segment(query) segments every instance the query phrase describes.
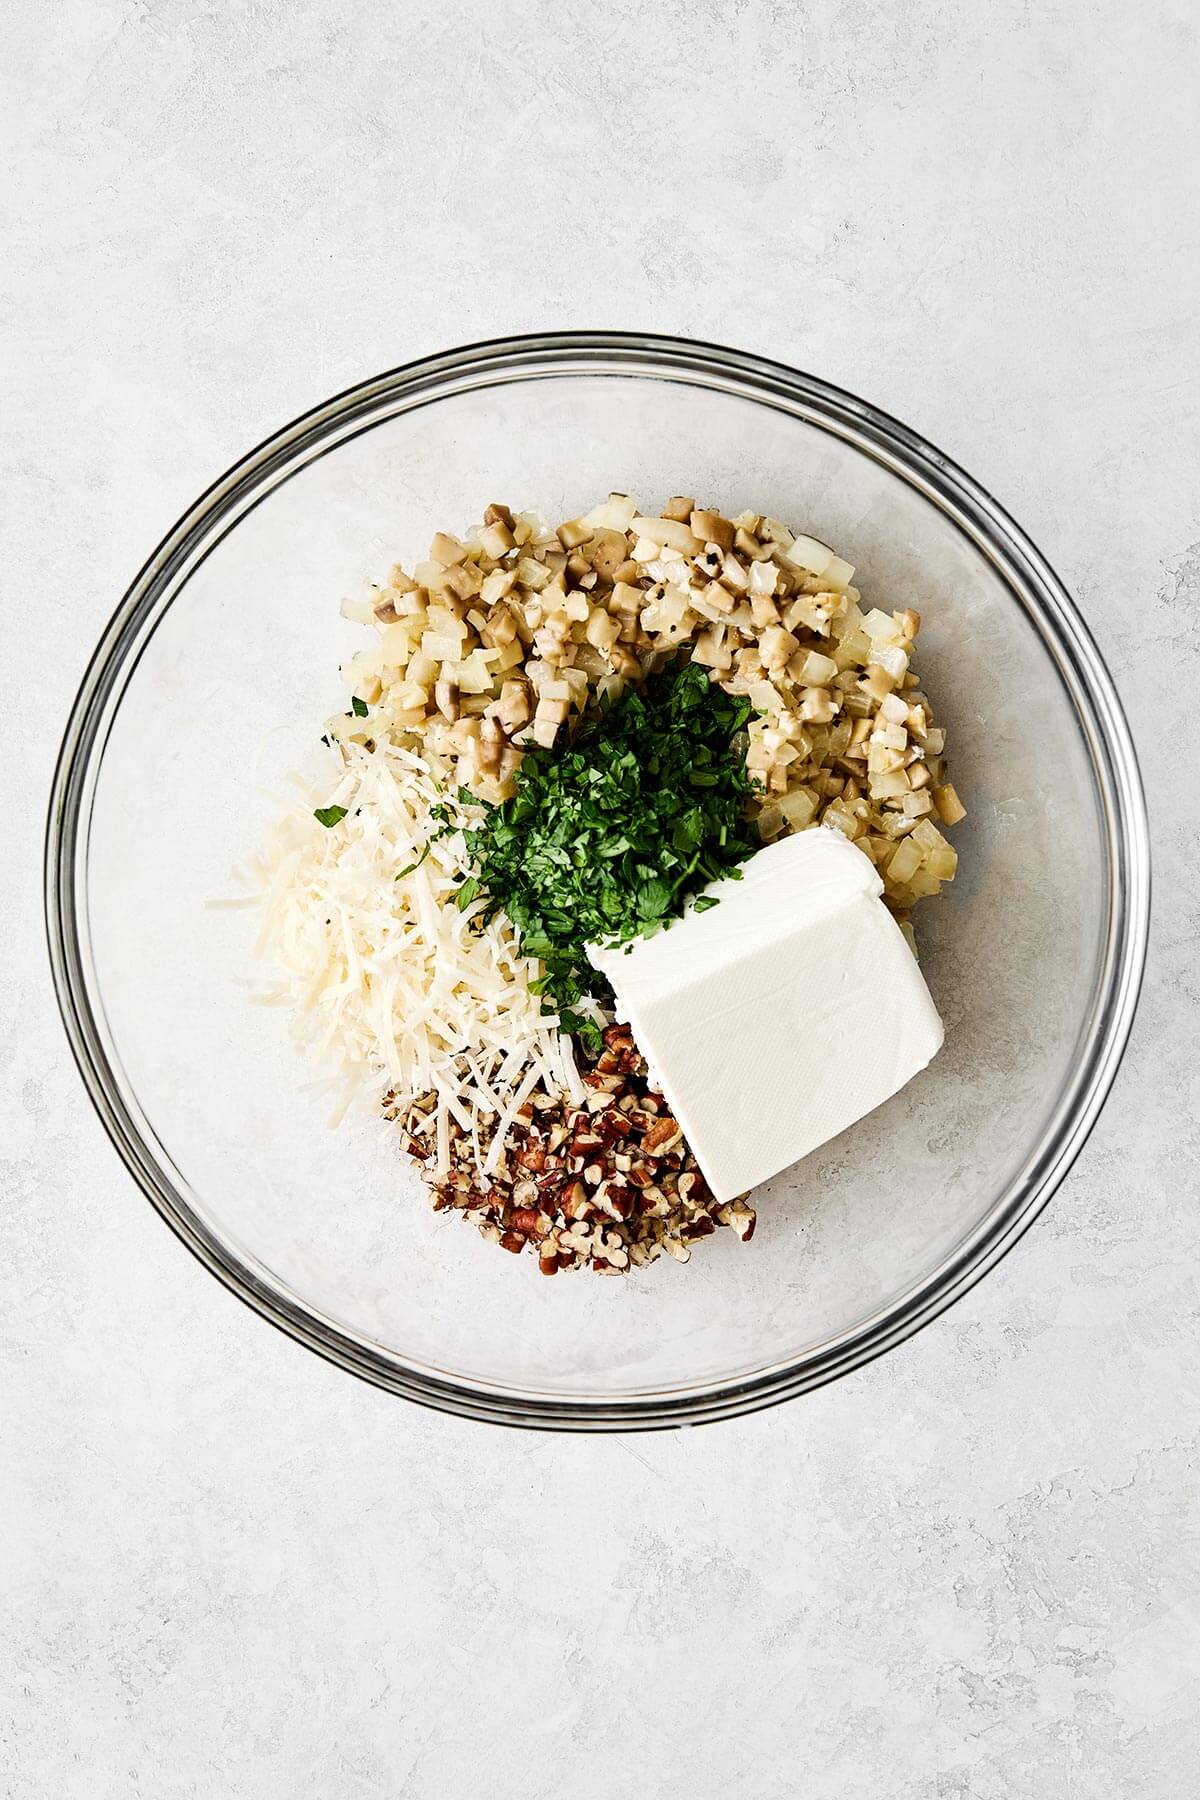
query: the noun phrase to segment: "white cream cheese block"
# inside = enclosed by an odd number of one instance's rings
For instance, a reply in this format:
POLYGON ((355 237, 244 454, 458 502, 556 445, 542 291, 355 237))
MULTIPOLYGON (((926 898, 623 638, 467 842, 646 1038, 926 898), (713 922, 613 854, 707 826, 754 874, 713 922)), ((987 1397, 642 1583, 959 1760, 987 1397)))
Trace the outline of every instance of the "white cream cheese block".
POLYGON ((777 841, 747 860, 740 879, 723 879, 706 890, 719 904, 704 910, 691 909, 668 927, 627 947, 589 947, 589 957, 614 988, 619 1016, 628 1022, 715 1196, 725 1202, 771 1178, 885 1102, 931 1061, 943 1042, 943 1025, 907 941, 880 899, 883 884, 872 862, 838 832, 821 826, 777 841))

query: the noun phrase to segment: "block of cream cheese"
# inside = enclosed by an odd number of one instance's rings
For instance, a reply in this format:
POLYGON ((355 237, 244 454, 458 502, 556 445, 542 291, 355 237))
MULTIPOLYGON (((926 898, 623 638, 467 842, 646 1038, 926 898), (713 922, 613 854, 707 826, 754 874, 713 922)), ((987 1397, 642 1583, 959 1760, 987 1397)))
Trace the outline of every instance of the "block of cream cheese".
POLYGON ((720 904, 688 913, 667 928, 625 947, 588 949, 592 962, 612 982, 619 1014, 630 1026, 716 1197, 724 1202, 767 1180, 881 1105, 930 1062, 943 1042, 943 1026, 906 939, 880 899, 883 883, 870 860, 834 829, 819 827, 774 842, 744 863, 741 879, 716 881, 707 890, 720 904))

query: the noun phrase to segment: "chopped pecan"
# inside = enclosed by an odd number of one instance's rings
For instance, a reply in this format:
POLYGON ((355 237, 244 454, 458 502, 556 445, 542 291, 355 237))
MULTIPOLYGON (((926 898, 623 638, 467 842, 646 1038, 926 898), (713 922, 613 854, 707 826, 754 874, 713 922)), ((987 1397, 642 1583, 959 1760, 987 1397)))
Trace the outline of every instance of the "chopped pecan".
POLYGON ((663 1115, 652 1124, 643 1138, 641 1147, 645 1154, 652 1156, 665 1155, 682 1140, 682 1130, 674 1119, 669 1115, 663 1115))
POLYGON ((566 1192, 561 1201, 561 1211, 568 1220, 582 1219, 588 1209, 588 1199, 586 1190, 580 1181, 575 1181, 566 1192))
POLYGON ((676 1122, 654 1088, 627 1026, 609 1026, 603 1052, 581 1067, 587 1099, 583 1106, 568 1103, 563 1095, 539 1088, 528 1098, 503 1145, 493 1146, 484 1120, 471 1135, 451 1125, 451 1168, 434 1178, 429 1168, 435 1145, 429 1129, 435 1104, 432 1094, 404 1109, 388 1097, 384 1112, 400 1124, 404 1146, 413 1154, 431 1189, 434 1210, 455 1209, 488 1239, 514 1254, 530 1246, 545 1275, 588 1265, 608 1276, 647 1266, 664 1253, 686 1262, 691 1244, 728 1225, 744 1240, 754 1232, 754 1212, 742 1201, 720 1206, 714 1201, 676 1122), (480 1180, 480 1159, 486 1155, 491 1173, 480 1180))

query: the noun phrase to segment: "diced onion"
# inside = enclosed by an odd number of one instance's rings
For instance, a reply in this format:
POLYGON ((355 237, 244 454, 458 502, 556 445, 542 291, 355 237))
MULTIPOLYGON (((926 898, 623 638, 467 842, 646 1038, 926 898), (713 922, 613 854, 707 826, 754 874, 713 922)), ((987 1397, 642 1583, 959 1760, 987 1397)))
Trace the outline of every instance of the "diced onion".
POLYGON ((826 571, 836 559, 833 552, 828 546, 813 538, 802 534, 796 537, 783 553, 789 562, 818 577, 824 577, 826 571))

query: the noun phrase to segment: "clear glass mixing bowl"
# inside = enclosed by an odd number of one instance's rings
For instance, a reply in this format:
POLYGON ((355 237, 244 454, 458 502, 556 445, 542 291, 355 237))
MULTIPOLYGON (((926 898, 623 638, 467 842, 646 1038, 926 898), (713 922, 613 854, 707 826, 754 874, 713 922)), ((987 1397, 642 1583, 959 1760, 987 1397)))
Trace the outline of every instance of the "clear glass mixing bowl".
POLYGON ((49 941, 64 1018, 90 1094, 131 1173, 187 1246, 259 1313, 347 1369, 418 1401, 486 1419, 527 1425, 618 1429, 701 1421, 762 1406, 843 1374, 918 1329, 990 1268, 1037 1214, 1077 1153, 1106 1095, 1130 1027, 1145 952, 1150 857, 1135 757, 1114 690, 1086 629, 1044 558, 978 485, 901 425, 819 380, 733 351, 665 338, 572 333, 482 344, 407 366, 320 406, 251 453, 195 504, 139 574, 98 647, 69 722, 52 800, 46 868, 49 941), (807 528, 853 560, 869 600, 921 610, 920 667, 950 732, 954 779, 971 812, 956 834, 961 873, 948 895, 919 909, 924 970, 946 1023, 946 1046, 932 1067, 888 1105, 758 1193, 759 1231, 744 1247, 727 1231, 701 1245, 686 1268, 666 1260, 628 1281, 540 1277, 531 1260, 502 1255, 453 1217, 432 1214, 385 1123, 364 1115, 332 1131, 279 1011, 250 1005, 242 982, 254 972, 252 915, 212 908, 276 811, 290 770, 313 766, 323 715, 345 702, 336 669, 362 635, 338 616, 338 601, 401 557, 422 556, 433 528, 467 526, 494 497, 571 517, 616 486, 652 505, 681 490, 729 512, 748 505, 807 528))

